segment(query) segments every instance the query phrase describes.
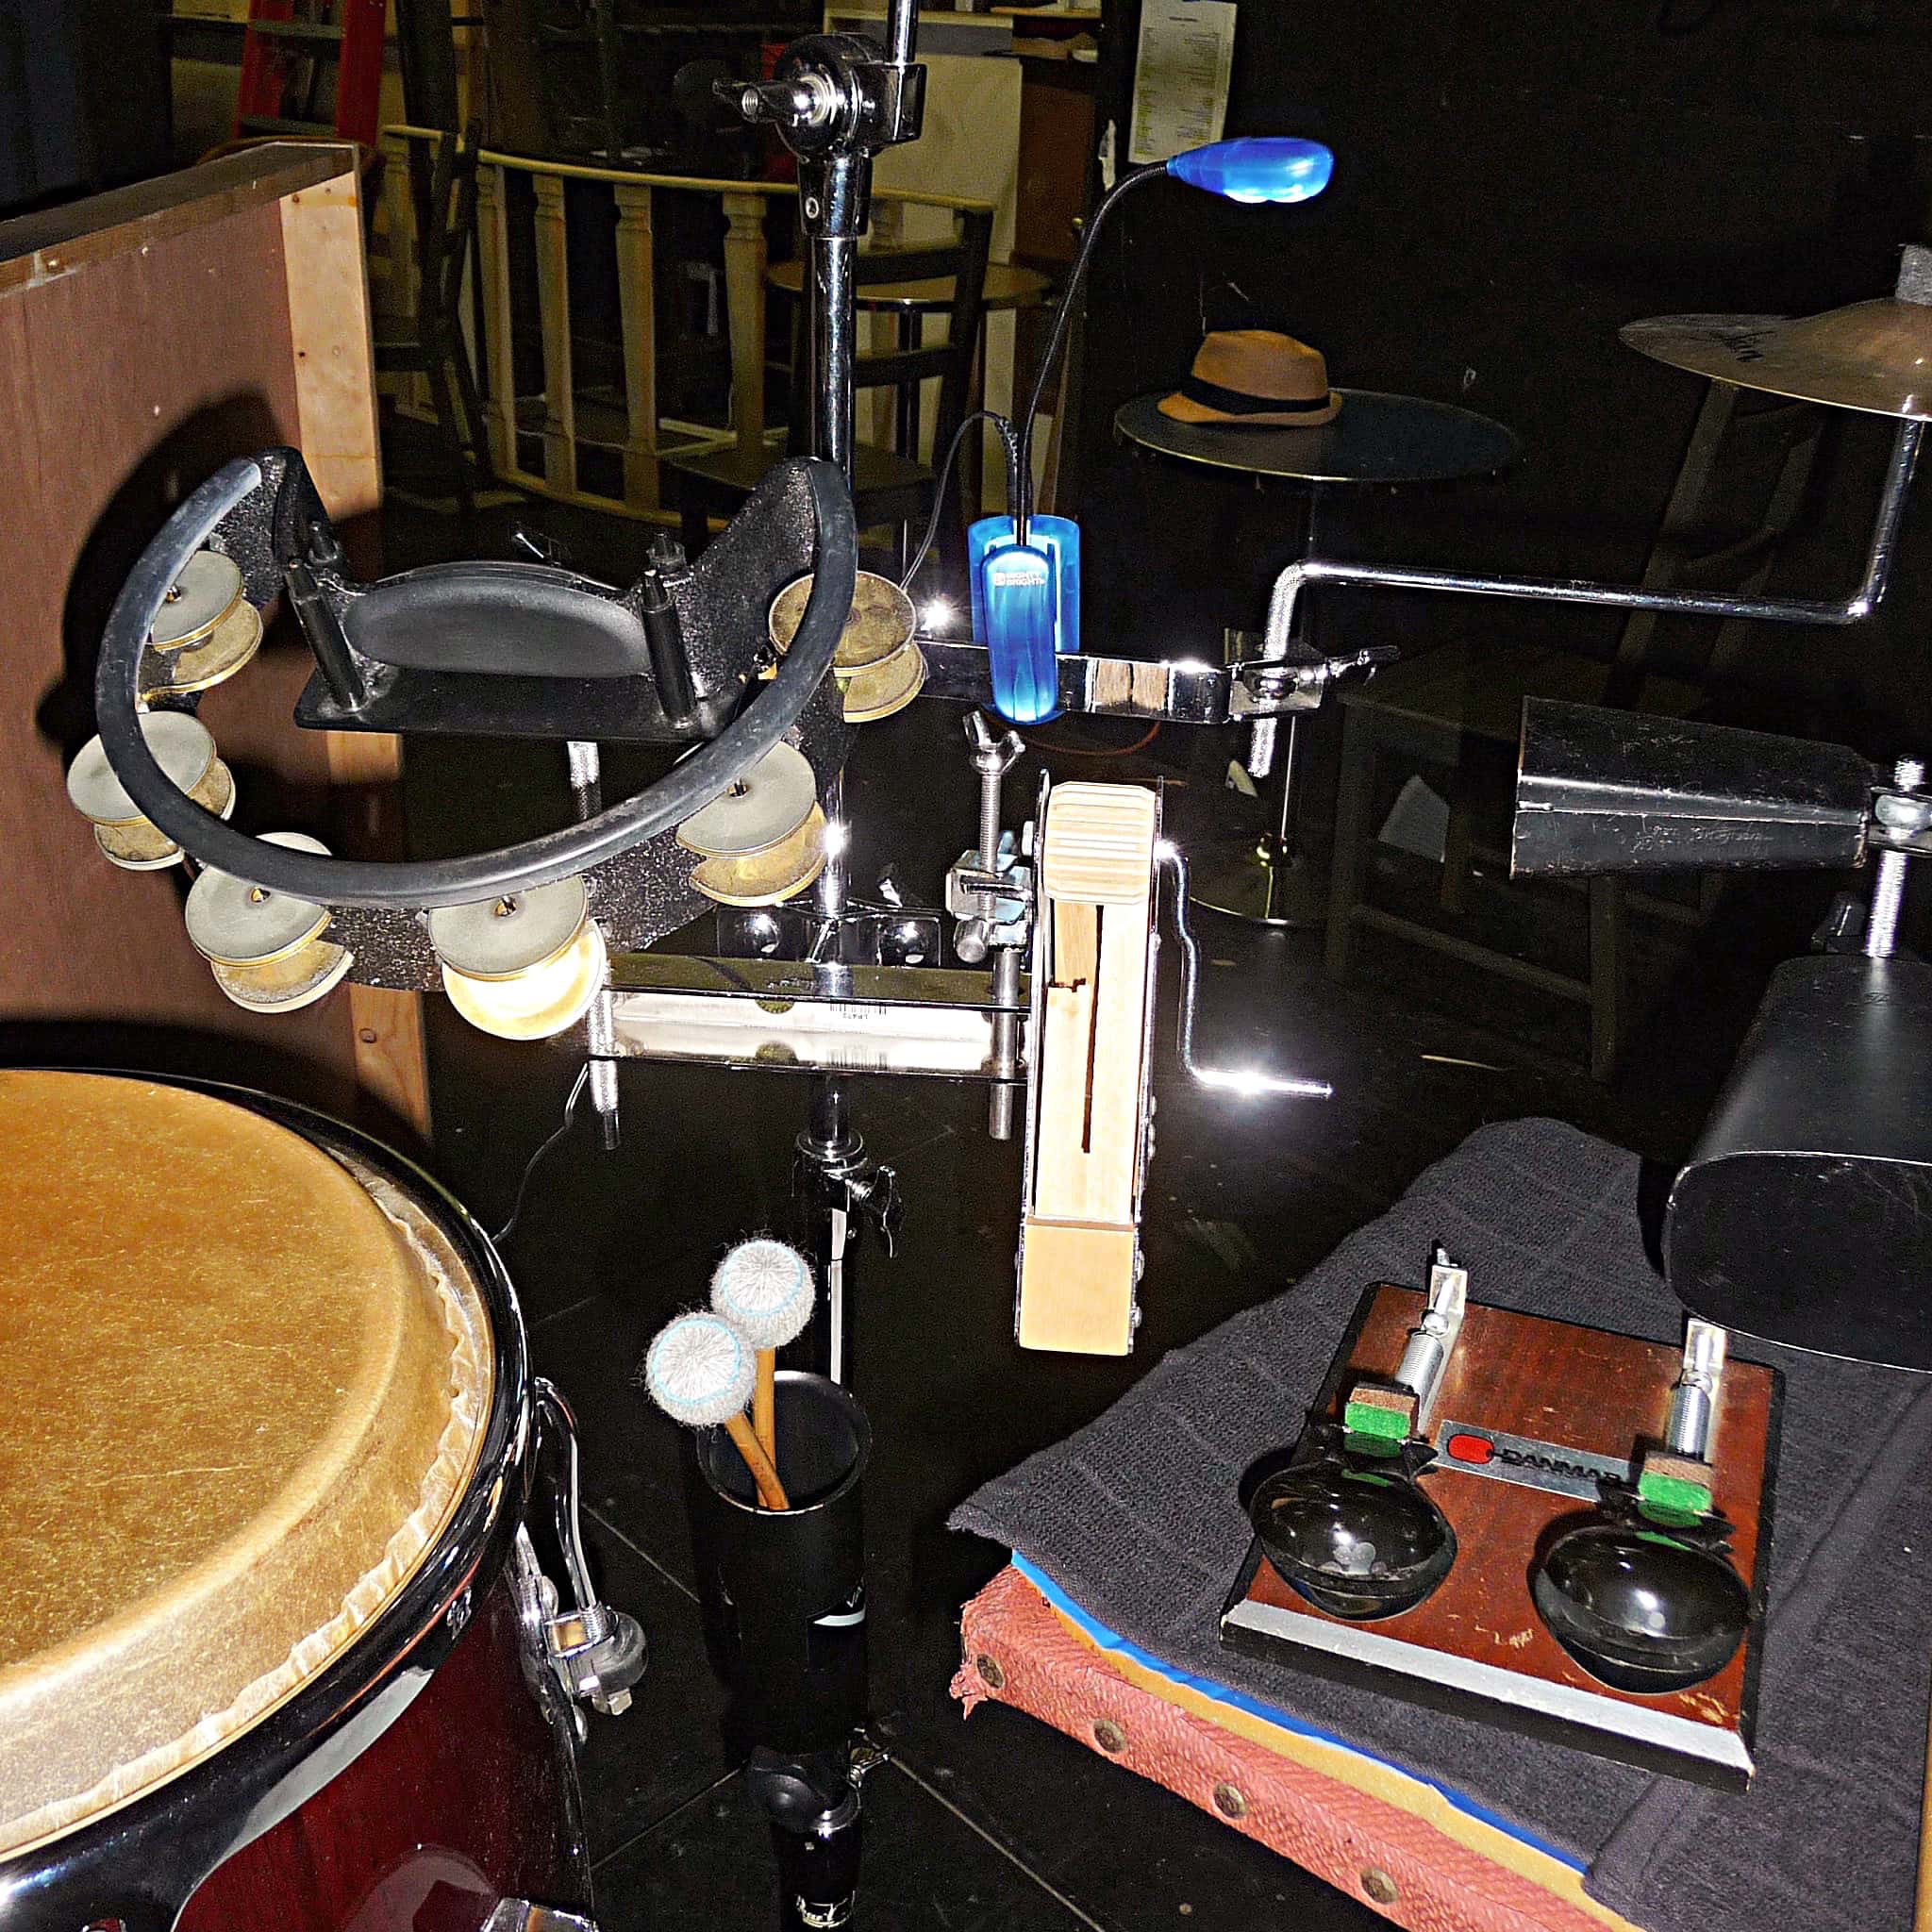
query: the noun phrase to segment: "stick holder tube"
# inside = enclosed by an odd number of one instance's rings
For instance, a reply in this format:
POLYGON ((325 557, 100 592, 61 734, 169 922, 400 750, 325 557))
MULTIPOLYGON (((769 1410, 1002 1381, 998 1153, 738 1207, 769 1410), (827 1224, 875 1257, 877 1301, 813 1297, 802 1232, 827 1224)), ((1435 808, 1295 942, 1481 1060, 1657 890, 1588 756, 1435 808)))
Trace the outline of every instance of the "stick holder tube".
POLYGON ((780 1513, 757 1507, 750 1472, 724 1429, 698 1431, 691 1510, 699 1590, 712 1661, 732 1697, 727 1724, 734 1749, 764 1746, 788 1755, 840 1750, 866 1716, 867 1678, 861 1494, 871 1434, 864 1411, 845 1390, 815 1374, 781 1370, 776 1378, 776 1464, 794 1507, 780 1513))

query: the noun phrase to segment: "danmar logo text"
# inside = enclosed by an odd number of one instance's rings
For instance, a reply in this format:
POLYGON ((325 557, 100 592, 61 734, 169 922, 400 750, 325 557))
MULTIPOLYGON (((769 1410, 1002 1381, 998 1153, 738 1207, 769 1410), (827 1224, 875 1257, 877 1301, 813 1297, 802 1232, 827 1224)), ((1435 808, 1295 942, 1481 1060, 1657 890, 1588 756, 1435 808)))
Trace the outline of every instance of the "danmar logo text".
POLYGON ((1594 1478, 1601 1473, 1592 1467, 1572 1461, 1556 1455, 1531 1454, 1501 1444, 1492 1444, 1494 1459, 1507 1466, 1533 1469, 1538 1471, 1583 1479, 1594 1478))

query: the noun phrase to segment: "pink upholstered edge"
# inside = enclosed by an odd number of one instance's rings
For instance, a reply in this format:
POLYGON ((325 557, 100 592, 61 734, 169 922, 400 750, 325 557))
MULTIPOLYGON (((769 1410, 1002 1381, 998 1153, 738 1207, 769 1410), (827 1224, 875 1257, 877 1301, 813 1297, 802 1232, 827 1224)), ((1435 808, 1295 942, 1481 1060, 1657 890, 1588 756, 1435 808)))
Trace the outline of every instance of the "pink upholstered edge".
POLYGON ((1599 1932, 1624 1923, 1607 1911, 1587 1909, 1464 1844, 1400 1807, 1291 1759, 1131 1684, 1065 1625, 1024 1577, 1008 1566, 966 1606, 962 1619, 962 1664, 950 1688, 968 1714, 989 1698, 1027 1712, 1112 1760, 1176 1792, 1229 1827, 1259 1841, 1413 1932, 1599 1932))

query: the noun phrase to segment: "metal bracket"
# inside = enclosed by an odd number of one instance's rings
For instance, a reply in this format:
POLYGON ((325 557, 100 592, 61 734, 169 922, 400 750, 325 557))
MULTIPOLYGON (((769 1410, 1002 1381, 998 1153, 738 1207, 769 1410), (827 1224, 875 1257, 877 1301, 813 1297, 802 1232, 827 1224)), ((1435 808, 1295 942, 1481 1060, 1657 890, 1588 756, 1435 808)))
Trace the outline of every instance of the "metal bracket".
POLYGON ((1199 981, 1199 947, 1190 922, 1190 878, 1187 858, 1173 842, 1163 840, 1156 846, 1156 867, 1167 869, 1173 884, 1173 918, 1175 934, 1182 947, 1182 982, 1177 1027, 1177 1054, 1184 1070, 1200 1085, 1245 1098, 1273 1096, 1326 1099, 1332 1097, 1334 1088, 1325 1081, 1273 1074, 1261 1069, 1205 1067, 1195 1061, 1193 1044, 1199 981))
POLYGON ((543 1377, 536 1377, 531 1394, 540 1427, 540 1450, 561 1462, 562 1479, 553 1490, 551 1520, 573 1603, 559 1610, 557 1587, 538 1571, 538 1588, 543 1612, 540 1624, 547 1662, 568 1696, 607 1715, 621 1715, 631 1704, 630 1690, 646 1667, 646 1648, 640 1625, 628 1614, 609 1607, 598 1599, 581 1543, 578 1460, 575 1419, 559 1392, 543 1377))
POLYGON ((1381 1443, 1385 1454, 1412 1440, 1426 1440, 1440 1386, 1459 1338, 1467 1302, 1468 1270, 1455 1263, 1440 1242, 1433 1246, 1424 1309, 1408 1336, 1392 1379, 1364 1377, 1351 1391, 1344 1406, 1343 1425, 1350 1435, 1381 1443))
POLYGON ((501 1899, 481 1928, 481 1932, 598 1932, 596 1922, 590 1916, 537 1905, 519 1896, 501 1899))
POLYGON ((791 904, 773 907, 722 909, 715 915, 718 956, 727 958, 806 962, 834 966, 926 967, 939 965, 943 957, 943 920, 936 910, 852 904, 835 917, 806 905, 791 904))
POLYGON ((1468 1270, 1456 1264, 1439 1242, 1432 1252, 1426 1307, 1416 1327, 1410 1333, 1396 1372, 1396 1381, 1413 1391, 1417 1399, 1417 1434, 1426 1432, 1439 1387, 1459 1339, 1467 1302, 1468 1270))
MULTIPOLYGON (((797 960, 731 959, 652 953, 613 955, 610 964, 611 1050, 617 1057, 805 1073, 856 1073, 993 1080, 1011 1077, 1000 1069, 995 1036, 1002 1003, 991 973, 925 966, 841 966, 797 960)), ((1024 1058, 1024 1038, 1015 1050, 1024 1058)))

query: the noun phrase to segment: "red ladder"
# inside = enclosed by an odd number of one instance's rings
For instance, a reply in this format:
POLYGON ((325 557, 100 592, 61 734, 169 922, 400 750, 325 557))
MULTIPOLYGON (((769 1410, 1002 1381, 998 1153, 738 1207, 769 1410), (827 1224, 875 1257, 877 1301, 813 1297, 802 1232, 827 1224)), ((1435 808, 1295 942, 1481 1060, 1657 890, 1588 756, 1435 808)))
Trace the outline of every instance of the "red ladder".
POLYGON ((250 0, 237 104, 235 134, 332 134, 374 147, 376 137, 387 8, 386 0, 308 0, 298 16, 299 0, 250 0), (332 63, 335 71, 333 123, 310 118, 315 101, 322 92, 325 68, 332 63))

